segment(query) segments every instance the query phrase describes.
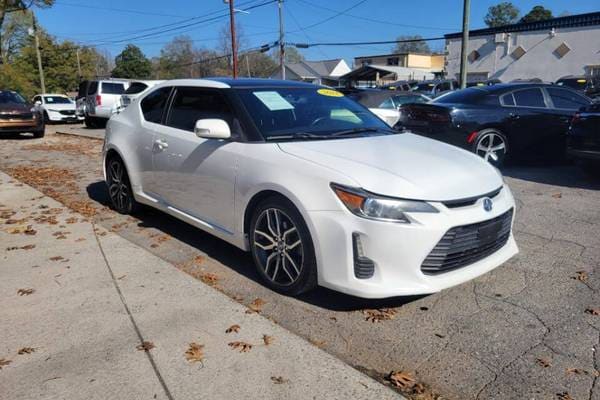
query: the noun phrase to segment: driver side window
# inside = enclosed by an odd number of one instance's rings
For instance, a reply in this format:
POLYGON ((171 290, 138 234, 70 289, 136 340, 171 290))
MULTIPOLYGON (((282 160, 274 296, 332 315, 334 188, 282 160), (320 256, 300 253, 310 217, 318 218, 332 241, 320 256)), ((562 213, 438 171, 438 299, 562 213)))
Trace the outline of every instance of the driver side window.
POLYGON ((202 119, 221 119, 226 121, 229 125, 231 130, 234 131, 233 122, 233 114, 229 105, 223 95, 216 90, 192 87, 177 87, 165 125, 175 128, 191 132, 193 132, 197 120, 202 119))

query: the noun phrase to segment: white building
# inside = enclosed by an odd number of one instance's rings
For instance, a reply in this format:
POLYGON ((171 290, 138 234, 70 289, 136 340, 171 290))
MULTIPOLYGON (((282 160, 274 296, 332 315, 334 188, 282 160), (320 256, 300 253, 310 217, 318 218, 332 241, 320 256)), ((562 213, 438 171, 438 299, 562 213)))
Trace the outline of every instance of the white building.
MULTIPOLYGON (((286 80, 290 80, 308 82, 320 85, 329 85, 334 86, 339 83, 339 77, 350 71, 348 64, 342 59, 335 59, 331 60, 309 61, 304 60, 296 63, 285 63, 286 75, 286 80)), ((272 74, 271 78, 276 79, 281 79, 281 72, 279 69, 272 74)))
MULTIPOLYGON (((539 78, 544 81, 552 82, 566 75, 600 75, 600 12, 555 18, 544 21, 517 24, 470 31, 468 51, 468 80, 477 80, 497 78, 505 83, 515 79, 524 79, 539 78)), ((445 71, 448 78, 459 78, 462 32, 445 35, 446 51, 445 71)))

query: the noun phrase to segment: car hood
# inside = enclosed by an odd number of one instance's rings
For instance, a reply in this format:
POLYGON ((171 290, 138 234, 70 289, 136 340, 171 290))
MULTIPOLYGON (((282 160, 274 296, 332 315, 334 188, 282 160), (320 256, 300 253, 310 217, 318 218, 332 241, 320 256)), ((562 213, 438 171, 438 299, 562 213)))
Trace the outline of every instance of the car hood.
POLYGON ((337 171, 356 182, 356 186, 377 194, 408 199, 439 201, 455 200, 477 196, 494 191, 504 184, 496 169, 479 157, 462 149, 437 141, 408 133, 390 135, 347 139, 280 143, 280 149, 289 154, 337 171))
POLYGON ((30 113, 31 111, 32 106, 28 104, 12 103, 3 103, 5 104, 0 104, 0 113, 12 113, 17 114, 26 113, 30 113))

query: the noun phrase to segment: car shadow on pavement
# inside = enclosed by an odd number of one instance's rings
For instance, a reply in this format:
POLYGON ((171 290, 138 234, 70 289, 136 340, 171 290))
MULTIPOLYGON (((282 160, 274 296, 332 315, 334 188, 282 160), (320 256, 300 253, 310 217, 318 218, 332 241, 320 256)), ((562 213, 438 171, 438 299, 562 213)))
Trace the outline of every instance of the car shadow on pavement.
MULTIPOLYGON (((143 205, 134 217, 139 220, 138 227, 154 228, 204 253, 209 257, 262 286, 264 286, 256 271, 250 254, 230 244, 163 212, 143 205)), ((352 311, 366 309, 374 309, 398 307, 422 298, 427 295, 394 297, 385 299, 365 299, 341 293, 322 287, 296 297, 296 299, 318 307, 334 311, 352 311)), ((110 201, 106 185, 102 180, 88 185, 87 192, 90 199, 104 206, 109 206, 110 201)))
POLYGON ((525 166, 512 166, 503 168, 501 172, 505 176, 512 178, 533 182, 551 185, 594 190, 600 190, 600 178, 593 177, 587 174, 576 165, 560 165, 544 166, 529 165, 525 166))

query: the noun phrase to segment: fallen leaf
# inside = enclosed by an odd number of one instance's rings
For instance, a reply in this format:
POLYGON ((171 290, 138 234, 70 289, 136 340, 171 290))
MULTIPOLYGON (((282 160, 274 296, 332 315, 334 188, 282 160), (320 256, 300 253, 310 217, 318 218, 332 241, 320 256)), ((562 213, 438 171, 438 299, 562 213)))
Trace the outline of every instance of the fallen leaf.
POLYGON ((35 290, 31 288, 26 288, 22 289, 18 289, 17 294, 21 296, 27 295, 31 295, 35 290))
POLYGON ((562 193, 558 192, 551 195, 553 196, 551 197, 559 199, 562 198, 562 193))
POLYGON ((551 360, 549 360, 545 358, 536 358, 536 362, 538 365, 544 367, 542 368, 547 368, 551 366, 552 365, 550 361, 551 360))
POLYGON ((186 358, 189 362, 202 362, 204 358, 203 349, 204 349, 204 345, 199 344, 195 343, 191 343, 190 342, 188 350, 184 353, 186 358))
POLYGON ((562 400, 574 400, 574 398, 567 392, 561 392, 563 393, 559 393, 555 396, 557 396, 557 399, 562 400))
POLYGON ((203 263, 205 259, 205 257, 201 255, 196 255, 198 256, 195 256, 193 261, 194 263, 199 265, 203 263))
POLYGON ((26 229, 25 229, 23 233, 27 235, 36 235, 37 231, 34 229, 33 229, 31 225, 28 225, 26 229))
POLYGON ((154 348, 155 346, 152 342, 148 341, 143 341, 141 345, 136 346, 136 349, 142 351, 148 351, 154 348))
POLYGON ((4 365, 5 366, 9 365, 9 364, 13 361, 9 360, 3 358, 0 358, 0 371, 4 365))
POLYGON ((239 332, 240 328, 240 326, 236 324, 235 324, 231 326, 224 332, 228 333, 232 333, 233 332, 235 333, 239 332))
POLYGON ((587 282, 588 281, 588 277, 587 272, 583 271, 577 271, 576 274, 577 275, 570 278, 583 282, 587 282))
POLYGON ((320 348, 324 347, 327 342, 323 340, 313 339, 309 339, 309 342, 319 348, 320 348))
POLYGON ((266 346, 267 346, 273 343, 274 339, 273 337, 265 334, 263 336, 263 341, 265 345, 266 346))
POLYGON ((283 384, 289 382, 289 380, 284 378, 281 376, 272 376, 271 379, 272 380, 274 384, 283 384))
POLYGON ((253 345, 245 342, 238 341, 234 341, 227 344, 234 349, 239 349, 241 353, 245 352, 249 352, 252 349, 253 345))
POLYGON ((248 306, 249 310, 246 310, 246 313, 253 313, 251 312, 260 313, 262 310, 262 308, 266 302, 260 298, 257 298, 251 302, 248 306))
POLYGON ((365 321, 376 322, 380 322, 386 320, 392 320, 397 312, 393 309, 387 308, 382 309, 374 309, 376 310, 371 309, 363 310, 363 314, 366 315, 365 321))
POLYGON ((65 259, 61 256, 55 256, 48 258, 52 261, 59 261, 65 259))
POLYGON ((30 250, 36 247, 36 245, 34 244, 28 244, 30 245, 25 245, 21 247, 21 249, 26 250, 30 250))
POLYGON ((19 355, 27 354, 31 354, 31 353, 35 352, 35 348, 29 347, 24 347, 18 350, 18 352, 19 355))
POLYGON ((218 282, 219 279, 217 275, 213 273, 203 273, 199 275, 200 280, 206 284, 210 286, 215 286, 218 282))
POLYGON ((391 371, 387 378, 393 386, 403 389, 410 389, 416 384, 416 380, 414 378, 410 373, 403 371, 391 371))
POLYGON ((578 368, 566 368, 566 370, 565 370, 567 374, 573 374, 580 375, 584 374, 587 375, 588 373, 588 372, 582 369, 578 368))
POLYGON ((586 313, 596 316, 600 315, 600 309, 598 308, 586 308, 585 310, 585 314, 586 313))
POLYGON ((445 335, 439 334, 440 333, 435 333, 435 336, 439 338, 445 338, 445 335))

